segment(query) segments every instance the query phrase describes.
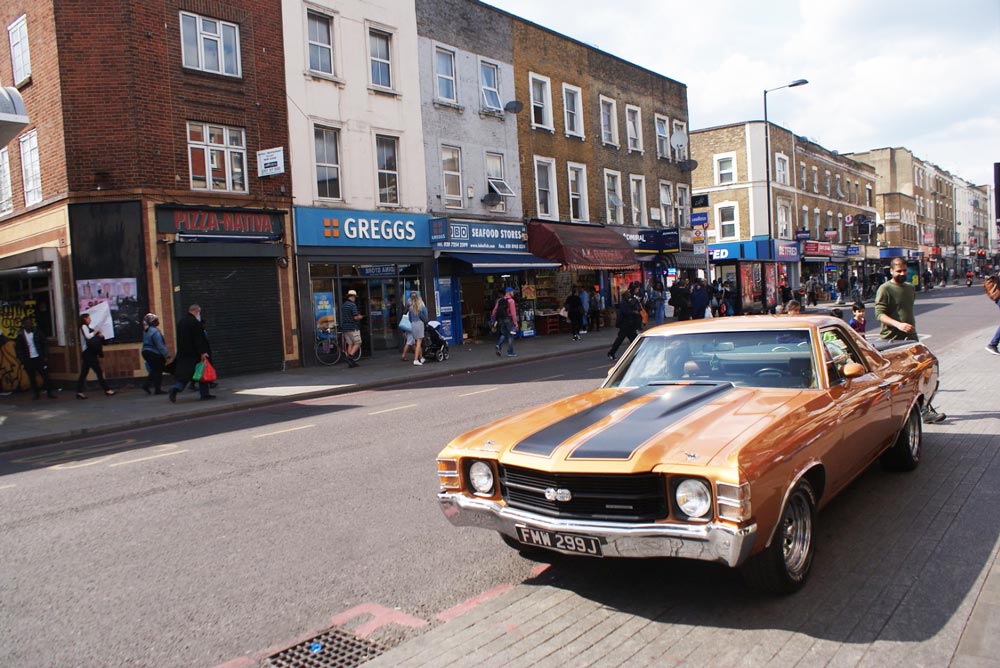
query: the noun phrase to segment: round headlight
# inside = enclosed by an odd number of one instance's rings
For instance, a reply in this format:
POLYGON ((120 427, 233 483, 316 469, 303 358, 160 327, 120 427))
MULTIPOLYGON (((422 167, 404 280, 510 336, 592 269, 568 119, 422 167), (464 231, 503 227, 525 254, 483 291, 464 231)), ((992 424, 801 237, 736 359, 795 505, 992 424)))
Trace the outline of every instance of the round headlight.
POLYGON ((478 493, 483 494, 487 494, 492 492, 494 484, 494 478, 492 468, 485 462, 481 461, 477 461, 470 466, 469 473, 470 482, 474 490, 478 493))
POLYGON ((704 481, 693 479, 687 479, 680 483, 676 489, 675 497, 680 510, 689 517, 699 518, 707 514, 711 508, 711 496, 709 487, 704 481))

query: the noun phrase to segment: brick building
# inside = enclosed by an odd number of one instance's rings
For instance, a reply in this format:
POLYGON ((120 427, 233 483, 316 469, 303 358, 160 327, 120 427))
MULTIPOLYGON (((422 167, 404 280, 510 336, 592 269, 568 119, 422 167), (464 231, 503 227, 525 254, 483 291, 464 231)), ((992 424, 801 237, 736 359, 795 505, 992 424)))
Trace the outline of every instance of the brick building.
POLYGON ((0 80, 12 77, 25 102, 31 124, 0 152, 0 270, 0 296, 10 308, 31 310, 50 339, 52 372, 64 378, 74 376, 79 364, 77 316, 81 310, 107 308, 114 335, 105 348, 104 368, 109 377, 141 377, 141 317, 148 311, 158 313, 171 351, 175 319, 196 301, 204 307, 214 358, 221 374, 280 368, 299 357, 294 336, 294 294, 288 262, 292 240, 288 224, 290 177, 281 168, 287 134, 280 0, 173 0, 157 3, 122 0, 113 11, 95 11, 93 3, 79 0, 2 1, 0 18, 7 26, 11 49, 0 49, 0 80), (266 165, 257 163, 260 149, 274 149, 266 165))
POLYGON ((860 234, 853 222, 857 215, 875 219, 874 169, 771 123, 770 128, 771 179, 770 218, 768 212, 765 123, 754 121, 692 131, 691 152, 698 165, 691 180, 695 194, 708 196, 708 238, 715 276, 740 288, 744 313, 773 307, 780 298, 779 288, 782 283, 795 287, 808 276, 816 276, 822 283, 834 283, 841 273, 866 276, 878 262, 878 252, 870 238, 860 234))

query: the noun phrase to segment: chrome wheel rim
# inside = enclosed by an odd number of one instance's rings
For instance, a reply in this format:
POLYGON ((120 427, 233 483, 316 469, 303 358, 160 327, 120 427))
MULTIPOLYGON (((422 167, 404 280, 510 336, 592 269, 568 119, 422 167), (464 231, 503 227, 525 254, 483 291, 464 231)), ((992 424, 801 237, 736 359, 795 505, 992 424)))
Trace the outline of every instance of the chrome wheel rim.
POLYGON ((804 494, 800 491, 795 493, 789 501, 782 523, 783 557, 787 573, 794 579, 801 579, 808 565, 812 538, 812 514, 810 505, 804 494))

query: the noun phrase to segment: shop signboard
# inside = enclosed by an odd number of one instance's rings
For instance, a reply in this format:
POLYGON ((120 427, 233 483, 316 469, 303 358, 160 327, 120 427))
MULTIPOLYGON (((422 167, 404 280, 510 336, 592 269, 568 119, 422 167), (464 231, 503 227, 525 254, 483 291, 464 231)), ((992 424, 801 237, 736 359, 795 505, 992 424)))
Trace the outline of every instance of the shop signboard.
POLYGON ((509 251, 522 252, 527 251, 527 232, 523 223, 497 223, 477 221, 436 218, 432 220, 430 241, 435 249, 446 250, 509 251))
POLYGON ((798 262, 800 258, 798 248, 798 244, 795 242, 775 242, 775 257, 778 261, 785 262, 798 262))
POLYGON ((846 251, 846 256, 860 256, 860 246, 848 245, 846 251))
POLYGON ((157 232, 165 234, 176 234, 186 237, 220 238, 224 236, 227 240, 268 241, 280 240, 283 236, 285 211, 261 210, 226 207, 205 207, 170 205, 158 205, 156 209, 156 222, 157 232))
POLYGON ((704 228, 708 226, 708 212, 695 212, 690 215, 690 224, 692 228, 701 227, 699 228, 704 228))
POLYGON ((796 231, 795 236, 796 241, 804 241, 809 239, 810 233, 808 229, 801 229, 796 231))
POLYGON ((305 207, 295 207, 295 224, 296 236, 299 246, 340 247, 369 247, 430 248, 429 216, 425 214, 389 211, 369 211, 305 207))
POLYGON ((827 256, 831 255, 831 244, 828 242, 822 242, 811 240, 803 241, 803 254, 811 256, 827 256))

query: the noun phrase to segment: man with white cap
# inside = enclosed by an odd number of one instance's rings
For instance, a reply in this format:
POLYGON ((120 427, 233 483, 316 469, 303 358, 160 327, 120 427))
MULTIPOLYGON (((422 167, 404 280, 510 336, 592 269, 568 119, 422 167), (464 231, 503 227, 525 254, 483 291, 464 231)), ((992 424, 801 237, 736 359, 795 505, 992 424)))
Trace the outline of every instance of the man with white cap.
POLYGON ((357 292, 352 289, 347 292, 347 297, 341 306, 341 329, 346 345, 345 351, 349 367, 353 368, 359 366, 355 359, 362 342, 359 323, 362 317, 356 303, 357 292))

